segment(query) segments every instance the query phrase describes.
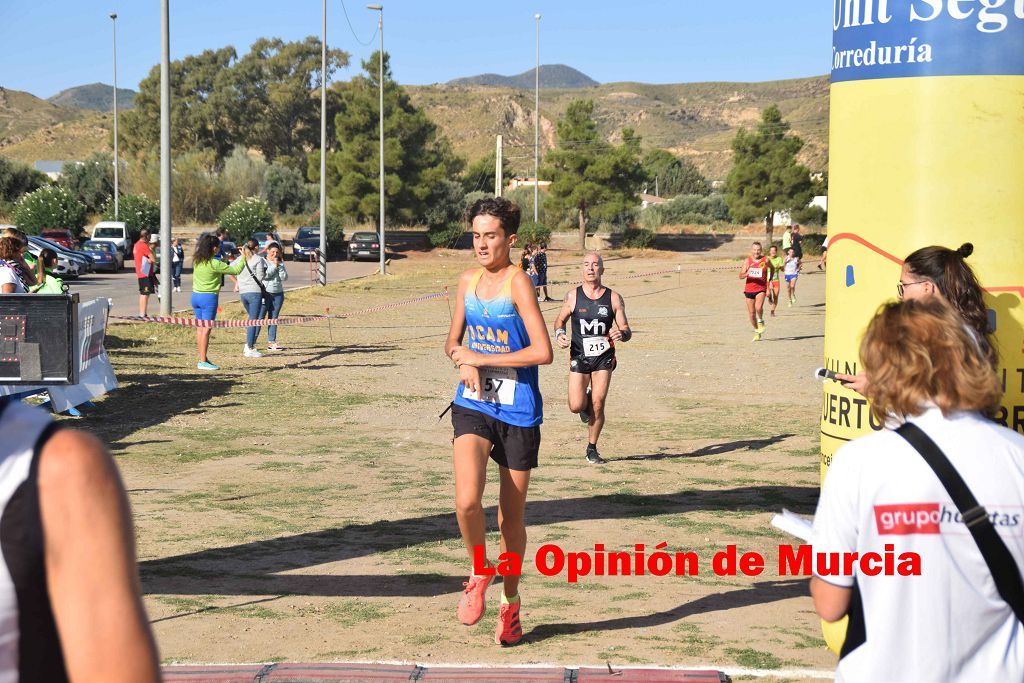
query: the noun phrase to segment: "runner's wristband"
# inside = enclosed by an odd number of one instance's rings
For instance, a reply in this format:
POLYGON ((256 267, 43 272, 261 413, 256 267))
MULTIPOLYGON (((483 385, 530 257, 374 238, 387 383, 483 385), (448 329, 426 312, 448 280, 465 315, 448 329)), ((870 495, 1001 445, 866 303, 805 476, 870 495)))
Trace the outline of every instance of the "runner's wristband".
POLYGON ((567 334, 565 328, 559 328, 555 330, 555 337, 563 336, 567 334))

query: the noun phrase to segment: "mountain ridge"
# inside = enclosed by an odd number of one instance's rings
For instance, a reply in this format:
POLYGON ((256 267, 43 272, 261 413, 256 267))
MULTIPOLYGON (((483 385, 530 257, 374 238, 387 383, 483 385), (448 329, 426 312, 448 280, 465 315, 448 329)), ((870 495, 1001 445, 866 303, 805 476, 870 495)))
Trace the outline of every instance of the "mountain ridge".
MULTIPOLYGON (((113 89, 111 85, 99 83, 93 83, 68 88, 50 97, 45 100, 54 105, 101 112, 113 112, 113 89)), ((118 110, 132 109, 136 91, 125 88, 118 88, 118 110)))
MULTIPOLYGON (((590 88, 601 84, 578 70, 565 64, 554 64, 552 65, 540 65, 539 71, 540 89, 590 88)), ((489 73, 449 80, 445 85, 460 86, 507 87, 523 89, 534 89, 537 69, 532 68, 522 73, 512 76, 489 73)))

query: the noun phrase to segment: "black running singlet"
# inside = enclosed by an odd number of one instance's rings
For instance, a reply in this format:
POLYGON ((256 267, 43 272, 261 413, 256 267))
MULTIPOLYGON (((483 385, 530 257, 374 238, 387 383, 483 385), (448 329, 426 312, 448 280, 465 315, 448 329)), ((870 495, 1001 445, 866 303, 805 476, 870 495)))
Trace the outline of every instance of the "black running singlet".
POLYGON ((614 321, 614 313, 612 307, 612 290, 606 287, 601 297, 595 300, 586 296, 582 286, 576 288, 576 300, 571 316, 571 331, 570 358, 577 359, 597 360, 614 356, 614 345, 608 337, 614 321))
POLYGON ((47 586, 42 526, 39 506, 37 474, 40 451, 56 425, 45 412, 17 401, 0 398, 0 681, 16 683, 64 683, 68 680, 47 586))

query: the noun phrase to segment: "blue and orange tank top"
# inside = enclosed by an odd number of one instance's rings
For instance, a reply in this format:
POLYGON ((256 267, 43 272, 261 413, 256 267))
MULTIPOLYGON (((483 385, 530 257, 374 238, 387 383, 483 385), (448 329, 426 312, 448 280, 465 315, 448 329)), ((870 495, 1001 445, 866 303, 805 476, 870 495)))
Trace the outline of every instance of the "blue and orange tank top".
MULTIPOLYGON (((543 420, 542 398, 539 388, 538 366, 516 368, 480 368, 481 384, 479 393, 469 392, 460 381, 456 390, 455 405, 481 412, 513 426, 532 427, 540 425, 543 420)), ((512 295, 512 279, 519 271, 512 268, 498 295, 492 299, 482 299, 477 296, 476 289, 485 270, 481 268, 472 278, 464 296, 466 327, 465 347, 482 354, 505 354, 517 351, 529 346, 530 342, 523 320, 514 305, 512 295)))

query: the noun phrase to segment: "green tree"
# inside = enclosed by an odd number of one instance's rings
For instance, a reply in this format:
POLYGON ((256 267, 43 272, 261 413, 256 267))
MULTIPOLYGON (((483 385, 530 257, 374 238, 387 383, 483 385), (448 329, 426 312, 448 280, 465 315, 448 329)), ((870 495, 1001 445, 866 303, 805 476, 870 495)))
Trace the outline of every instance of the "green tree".
POLYGON ((270 208, 277 213, 296 214, 307 211, 310 203, 310 196, 302 175, 299 171, 275 161, 267 168, 264 186, 264 195, 270 208))
POLYGON ((250 196, 263 196, 265 189, 266 175, 268 171, 268 163, 258 156, 251 156, 244 147, 238 145, 224 162, 223 169, 220 174, 220 181, 226 192, 233 200, 250 196))
POLYGON ((774 212, 791 211, 804 208, 814 195, 809 170, 796 162, 796 155, 804 145, 801 139, 788 133, 790 126, 783 119, 777 106, 773 105, 762 111, 762 119, 753 133, 741 128, 732 142, 733 164, 726 181, 726 200, 734 220, 745 222, 763 219, 766 227, 766 243, 772 243, 774 212))
MULTIPOLYGON (((171 146, 175 154, 204 149, 213 149, 218 161, 224 158, 242 138, 242 128, 246 121, 246 98, 231 87, 230 78, 237 54, 233 47, 228 46, 217 50, 207 50, 200 54, 173 61, 170 66, 171 116, 171 146)), ((132 109, 120 115, 120 130, 125 150, 130 153, 157 147, 159 143, 160 123, 160 69, 158 64, 141 83, 132 109)))
MULTIPOLYGON (((493 195, 496 164, 496 153, 492 151, 480 159, 468 165, 462 176, 462 183, 465 193, 483 191, 493 195)), ((505 183, 512 176, 511 164, 507 158, 503 156, 502 163, 502 178, 505 183)))
MULTIPOLYGON (((123 221, 132 232, 136 233, 144 229, 148 230, 152 233, 159 230, 160 218, 160 208, 158 203, 143 195, 126 194, 120 197, 118 210, 119 220, 123 221)), ((114 220, 113 198, 111 197, 106 204, 102 216, 103 220, 114 220)))
MULTIPOLYGON (((384 152, 386 211, 388 220, 395 223, 412 223, 421 220, 432 201, 448 194, 450 190, 441 181, 455 178, 462 169, 462 161, 454 155, 447 140, 439 135, 436 127, 423 112, 414 106, 406 92, 392 80, 387 55, 384 59, 384 152)), ((340 89, 339 113, 334 117, 339 149, 328 154, 327 164, 329 201, 329 212, 347 222, 366 222, 376 219, 379 212, 378 79, 379 52, 375 52, 368 61, 361 63, 367 75, 355 77, 340 89)), ((311 180, 319 177, 319 154, 309 155, 307 174, 311 180)))
POLYGON ((86 224, 86 207, 68 190, 59 186, 45 186, 25 195, 15 205, 13 216, 15 224, 21 229, 30 234, 38 234, 45 229, 69 229, 75 234, 86 224))
POLYGON ((656 188, 659 196, 671 198, 680 195, 709 195, 711 190, 710 183, 690 160, 681 158, 663 149, 652 149, 643 158, 643 165, 648 178, 646 185, 649 193, 654 193, 656 188))
MULTIPOLYGON (((230 107, 240 128, 240 139, 247 146, 261 150, 268 161, 278 160, 297 169, 305 168, 307 150, 320 147, 320 102, 319 91, 321 64, 321 43, 319 38, 310 35, 303 41, 285 42, 277 38, 262 38, 253 43, 248 54, 239 60, 224 76, 221 83, 230 95, 230 107)), ((329 48, 327 58, 328 78, 337 70, 348 66, 349 55, 341 50, 329 48)), ((329 100, 328 115, 330 120, 331 104, 338 99, 332 96, 329 100)))
POLYGON ((639 140, 630 128, 623 131, 623 144, 614 147, 600 137, 593 116, 594 105, 592 100, 576 100, 570 103, 563 118, 557 124, 558 147, 547 154, 542 174, 552 179, 548 194, 548 202, 553 210, 575 213, 578 224, 580 249, 584 249, 588 222, 593 217, 602 218, 614 223, 622 223, 622 217, 630 214, 636 202, 635 193, 645 177, 639 158, 639 140))
POLYGON ((69 162, 64 165, 59 183, 75 196, 90 212, 99 213, 113 194, 113 160, 111 155, 100 152, 96 152, 83 162, 69 162))
POLYGON ((46 175, 37 171, 25 164, 0 157, 0 208, 16 200, 26 193, 31 192, 49 183, 46 175))

